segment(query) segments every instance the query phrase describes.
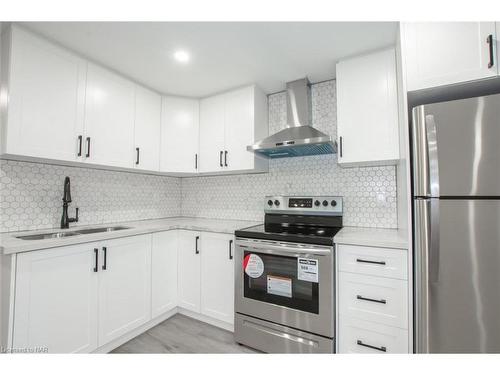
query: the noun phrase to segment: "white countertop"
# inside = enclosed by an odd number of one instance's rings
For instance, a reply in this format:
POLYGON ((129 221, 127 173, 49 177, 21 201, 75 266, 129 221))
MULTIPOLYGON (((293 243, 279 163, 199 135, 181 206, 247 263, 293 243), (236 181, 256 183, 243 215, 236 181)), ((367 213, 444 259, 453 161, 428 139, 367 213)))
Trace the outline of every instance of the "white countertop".
POLYGON ((408 233, 406 230, 394 229, 368 228, 358 227, 344 227, 334 236, 334 243, 339 244, 354 245, 393 248, 400 249, 408 249, 408 233))
POLYGON ((96 225, 74 226, 68 229, 48 229, 32 231, 14 232, 10 232, 0 233, 0 254, 10 254, 83 243, 106 240, 116 238, 156 232, 169 230, 180 229, 233 234, 235 230, 245 228, 251 226, 260 224, 259 222, 251 221, 198 218, 186 217, 171 217, 171 218, 112 223, 96 225), (33 240, 23 240, 15 237, 26 235, 31 235, 47 233, 79 230, 88 228, 105 227, 111 226, 126 226, 131 228, 110 232, 105 232, 90 234, 85 234, 67 237, 51 239, 33 240))

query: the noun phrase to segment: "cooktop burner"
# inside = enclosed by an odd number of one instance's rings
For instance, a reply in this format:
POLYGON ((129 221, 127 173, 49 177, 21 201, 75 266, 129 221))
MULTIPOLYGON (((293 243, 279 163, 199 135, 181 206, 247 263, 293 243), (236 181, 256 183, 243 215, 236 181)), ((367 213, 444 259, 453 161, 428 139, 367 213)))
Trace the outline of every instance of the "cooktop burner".
POLYGON ((265 222, 266 223, 235 231, 235 236, 240 237, 274 241, 307 243, 325 245, 332 245, 334 236, 342 227, 342 214, 343 206, 341 197, 266 197, 265 222))

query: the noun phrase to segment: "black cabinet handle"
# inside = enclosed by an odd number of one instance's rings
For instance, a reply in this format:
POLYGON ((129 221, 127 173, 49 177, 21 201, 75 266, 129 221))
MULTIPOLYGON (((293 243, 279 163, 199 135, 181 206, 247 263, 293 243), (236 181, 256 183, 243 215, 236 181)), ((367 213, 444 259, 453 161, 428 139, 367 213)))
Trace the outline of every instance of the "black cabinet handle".
POLYGON ((233 240, 231 240, 233 239, 229 240, 229 259, 232 260, 233 258, 232 252, 232 248, 233 240))
POLYGON ((381 299, 379 300, 366 297, 360 296, 362 295, 357 295, 357 299, 360 300, 362 300, 372 302, 383 304, 385 304, 388 302, 384 299, 381 299))
POLYGON ((487 38, 487 42, 489 46, 489 59, 488 68, 492 68, 494 65, 494 45, 493 36, 491 33, 487 38))
POLYGON ((224 166, 227 167, 228 165, 227 163, 227 159, 228 151, 225 151, 224 154, 224 166))
POLYGON ((369 348, 383 352, 386 352, 387 350, 388 349, 384 346, 378 347, 363 343, 361 340, 357 340, 357 345, 369 348))
POLYGON ((92 138, 88 137, 86 138, 87 146, 87 151, 85 156, 88 158, 90 157, 90 151, 91 145, 90 147, 91 139, 92 138))
POLYGON ((195 242, 195 254, 199 254, 199 250, 198 246, 199 238, 201 237, 197 236, 196 235, 195 242))
POLYGON ((339 152, 341 158, 343 155, 343 138, 341 135, 339 138, 339 152))
POLYGON ((223 167, 222 159, 223 153, 223 151, 220 151, 220 167, 223 167))
POLYGON ((195 154, 195 170, 199 169, 198 168, 198 154, 195 154))
POLYGON ((139 165, 140 159, 140 151, 139 147, 136 147, 136 160, 135 164, 138 165, 139 165))
POLYGON ((84 136, 80 135, 78 137, 78 142, 79 146, 78 147, 78 151, 77 156, 80 157, 82 156, 82 149, 83 137, 84 136))
POLYGON ((103 262, 102 270, 107 270, 107 247, 102 247, 104 257, 103 262))
POLYGON ((384 261, 373 261, 361 259, 356 259, 356 262, 363 263, 375 264, 380 265, 386 265, 386 262, 384 261))
POLYGON ((95 260, 95 265, 93 270, 94 272, 98 272, 98 249, 96 248, 94 248, 95 260))

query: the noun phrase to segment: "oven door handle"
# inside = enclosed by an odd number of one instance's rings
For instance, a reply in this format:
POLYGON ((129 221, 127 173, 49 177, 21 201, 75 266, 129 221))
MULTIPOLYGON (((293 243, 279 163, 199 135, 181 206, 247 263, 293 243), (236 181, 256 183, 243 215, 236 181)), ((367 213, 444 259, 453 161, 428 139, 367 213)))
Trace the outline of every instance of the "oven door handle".
POLYGON ((257 252, 274 254, 275 253, 280 253, 288 255, 291 254, 295 254, 299 256, 303 254, 307 254, 321 256, 328 256, 332 255, 333 251, 333 247, 317 247, 319 248, 296 246, 287 244, 283 244, 279 245, 267 242, 262 243, 251 241, 247 242, 244 240, 237 240, 235 245, 239 245, 248 248, 248 251, 253 251, 257 252))

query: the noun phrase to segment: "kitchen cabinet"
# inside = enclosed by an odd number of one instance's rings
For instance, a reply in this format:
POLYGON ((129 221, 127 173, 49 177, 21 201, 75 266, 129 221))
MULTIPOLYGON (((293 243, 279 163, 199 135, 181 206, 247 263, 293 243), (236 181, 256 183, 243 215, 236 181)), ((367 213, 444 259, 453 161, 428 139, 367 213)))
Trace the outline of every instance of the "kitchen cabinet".
POLYGON ((79 154, 79 140, 83 135, 86 69, 86 62, 78 57, 20 28, 12 26, 10 31, 5 31, 2 36, 2 90, 8 97, 8 107, 2 108, 3 137, 2 142, 2 153, 7 154, 68 161, 81 161, 79 154))
POLYGON ((202 233, 201 240, 201 313, 208 316, 230 324, 234 324, 234 261, 233 257, 234 251, 234 235, 214 233, 202 233))
POLYGON ((224 166, 223 161, 223 156, 225 145, 225 121, 224 106, 225 100, 223 95, 217 95, 200 100, 199 148, 200 152, 199 171, 202 173, 218 171, 222 170, 224 166))
POLYGON ((160 159, 160 142, 161 120, 161 95, 137 85, 135 86, 135 112, 134 135, 134 147, 135 153, 132 166, 136 169, 154 171, 159 171, 160 159))
POLYGON ((407 75, 407 90, 411 91, 493 77, 498 75, 498 69, 497 48, 490 44, 496 43, 499 30, 495 28, 495 22, 418 22, 402 24, 402 47, 404 52, 407 75))
POLYGON ((362 166, 395 164, 399 159, 398 109, 396 71, 395 50, 391 48, 341 61, 337 65, 337 127, 338 163, 342 166, 362 166))
POLYGON ((198 232, 180 230, 178 233, 178 306, 197 313, 201 311, 200 305, 201 299, 200 280, 201 258, 200 253, 202 250, 200 238, 202 233, 198 232))
POLYGON ((169 96, 162 99, 161 132, 161 172, 195 173, 198 171, 199 153, 199 100, 183 98, 169 96))
POLYGON ((91 248, 99 246, 95 243, 77 245, 24 253, 17 255, 15 297, 13 347, 18 348, 46 348, 50 353, 89 352, 98 347, 98 302, 99 272, 94 272, 95 262, 95 255, 91 248))
POLYGON ((177 263, 178 231, 167 231, 152 234, 152 318, 157 317, 177 307, 177 290, 178 286, 177 281, 177 263))
POLYGON ((268 161, 246 150, 247 146, 268 135, 267 106, 267 97, 257 86, 253 85, 204 99, 200 102, 200 173, 247 171, 266 171, 268 167, 268 161))
POLYGON ((134 119, 135 97, 135 84, 117 75, 94 64, 88 62, 85 113, 85 160, 90 163, 116 167, 125 167, 130 168, 135 158, 134 147, 134 119))
POLYGON ((142 325, 151 319, 151 235, 146 235, 127 237, 102 242, 99 247, 96 247, 102 256, 98 266, 100 274, 99 287, 99 346, 103 345, 142 325))

